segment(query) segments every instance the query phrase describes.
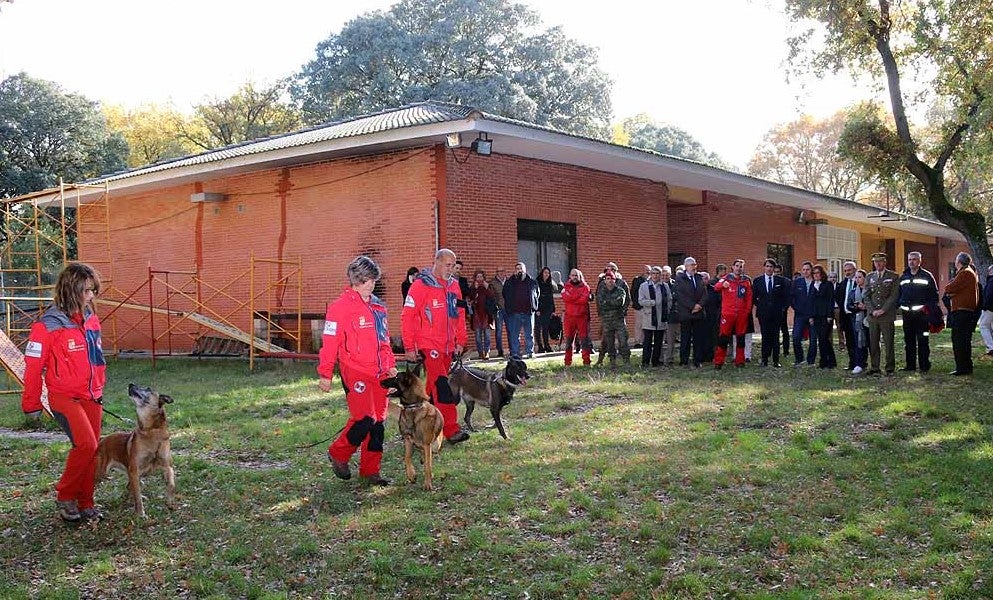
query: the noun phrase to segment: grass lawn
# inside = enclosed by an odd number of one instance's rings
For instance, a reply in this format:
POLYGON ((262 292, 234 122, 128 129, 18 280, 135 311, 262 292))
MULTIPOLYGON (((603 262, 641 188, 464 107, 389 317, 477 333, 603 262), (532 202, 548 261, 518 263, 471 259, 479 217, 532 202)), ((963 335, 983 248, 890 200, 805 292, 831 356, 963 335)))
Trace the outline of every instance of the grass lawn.
MULTIPOLYGON (((323 445, 303 451, 297 447, 331 436, 348 416, 341 391, 321 395, 312 364, 268 364, 249 374, 246 361, 162 360, 153 372, 147 361, 111 361, 106 403, 117 414, 134 416, 126 395, 127 382, 151 385, 177 399, 169 407, 181 507, 172 513, 164 507, 164 486, 159 476, 145 478, 147 520, 138 521, 125 497, 126 477, 118 472, 96 490, 107 519, 99 524, 66 527, 55 515, 53 488, 69 445, 0 436, 0 598, 438 598, 993 598, 993 469, 991 363, 977 360, 976 376, 953 379, 949 339, 946 332, 933 340, 935 367, 931 374, 852 379, 839 370, 792 369, 663 370, 563 368, 559 360, 532 362, 534 377, 505 411, 509 442, 490 429, 474 434, 470 442, 444 450, 436 463, 434 493, 402 481, 402 446, 390 421, 383 472, 398 485, 377 489, 333 478, 323 445)), ((25 429, 16 396, 0 396, 0 428, 25 429)), ((104 433, 127 428, 106 416, 104 433)), ((478 426, 489 422, 486 409, 476 411, 478 426)))

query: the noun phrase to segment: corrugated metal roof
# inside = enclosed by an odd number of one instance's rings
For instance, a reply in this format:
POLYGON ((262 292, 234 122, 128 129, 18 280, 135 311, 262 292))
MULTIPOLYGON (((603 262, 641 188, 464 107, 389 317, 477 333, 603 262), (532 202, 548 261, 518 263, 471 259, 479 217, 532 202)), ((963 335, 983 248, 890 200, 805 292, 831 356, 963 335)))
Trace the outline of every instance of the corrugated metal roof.
MULTIPOLYGON (((355 118, 321 125, 298 131, 241 143, 190 156, 172 159, 147 166, 105 175, 87 182, 92 184, 119 180, 181 167, 205 164, 254 154, 334 140, 430 124, 456 121, 465 119, 474 113, 484 114, 470 107, 434 101, 426 101, 355 118)), ((486 115, 497 120, 507 120, 502 118, 486 115)))

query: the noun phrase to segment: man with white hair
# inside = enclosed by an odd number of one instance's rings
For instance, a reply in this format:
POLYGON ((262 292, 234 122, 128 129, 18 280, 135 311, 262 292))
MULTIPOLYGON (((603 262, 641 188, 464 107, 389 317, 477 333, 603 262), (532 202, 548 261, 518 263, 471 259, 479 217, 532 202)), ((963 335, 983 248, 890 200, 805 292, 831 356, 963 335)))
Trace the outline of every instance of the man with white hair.
POLYGON ((706 285, 697 270, 697 261, 692 257, 685 257, 684 262, 684 271, 677 275, 675 286, 675 307, 680 325, 680 364, 684 366, 689 365, 691 344, 693 348, 693 367, 700 367, 702 362, 706 343, 706 333, 705 308, 707 293, 706 285))
POLYGON ((470 436, 458 425, 457 400, 447 380, 454 355, 461 354, 467 342, 466 319, 458 280, 454 276, 457 255, 450 249, 439 249, 436 254, 433 267, 420 272, 411 286, 401 315, 403 344, 406 351, 405 357, 410 363, 423 359, 426 377, 426 391, 444 418, 443 433, 448 442, 454 444, 467 440, 470 436))

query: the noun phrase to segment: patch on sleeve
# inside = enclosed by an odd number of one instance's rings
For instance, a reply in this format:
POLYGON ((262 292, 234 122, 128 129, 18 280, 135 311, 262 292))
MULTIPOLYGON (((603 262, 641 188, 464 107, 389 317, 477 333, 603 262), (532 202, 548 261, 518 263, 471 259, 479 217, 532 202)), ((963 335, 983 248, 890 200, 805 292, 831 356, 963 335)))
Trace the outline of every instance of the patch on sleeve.
POLYGON ((42 343, 35 341, 29 341, 26 346, 25 353, 25 357, 40 358, 42 353, 42 343))
POLYGON ((324 335, 330 335, 334 336, 337 332, 337 321, 326 321, 323 332, 324 335))
POLYGON ((415 303, 414 298, 410 295, 408 294, 407 298, 406 298, 404 303, 404 307, 408 307, 413 308, 415 307, 415 303))

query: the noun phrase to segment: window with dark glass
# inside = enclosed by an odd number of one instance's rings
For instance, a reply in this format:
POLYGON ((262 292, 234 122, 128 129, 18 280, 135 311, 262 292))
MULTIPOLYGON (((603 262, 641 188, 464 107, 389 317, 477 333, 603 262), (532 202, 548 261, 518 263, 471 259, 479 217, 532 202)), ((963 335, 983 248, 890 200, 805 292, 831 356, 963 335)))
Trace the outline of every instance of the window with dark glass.
POLYGON ((782 269, 782 275, 790 279, 794 273, 793 250, 793 246, 789 244, 783 244, 767 243, 767 257, 775 259, 782 269))
POLYGON ((564 279, 568 278, 569 271, 576 267, 577 257, 576 224, 518 219, 517 224, 518 252, 519 260, 526 265, 528 273, 537 278, 541 268, 547 266, 553 271, 559 271, 564 279))

